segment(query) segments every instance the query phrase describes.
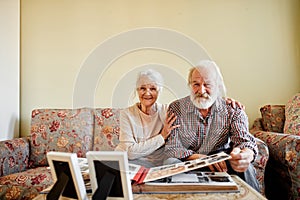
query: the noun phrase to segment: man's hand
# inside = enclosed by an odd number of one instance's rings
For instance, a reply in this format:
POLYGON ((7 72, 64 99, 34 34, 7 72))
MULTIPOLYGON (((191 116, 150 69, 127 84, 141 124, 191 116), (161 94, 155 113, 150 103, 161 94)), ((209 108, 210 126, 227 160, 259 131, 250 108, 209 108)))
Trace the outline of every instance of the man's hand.
POLYGON ((242 150, 239 148, 234 148, 230 154, 231 158, 232 157, 229 161, 231 165, 232 168, 237 172, 245 172, 248 168, 250 164, 254 157, 254 153, 251 149, 247 148, 242 149, 242 150))
POLYGON ((207 156, 203 154, 192 154, 192 155, 186 158, 186 160, 193 160, 203 158, 207 156))
POLYGON ((214 172, 216 171, 221 172, 227 172, 227 166, 225 161, 221 161, 221 162, 216 163, 212 165, 210 165, 208 166, 211 171, 214 172))

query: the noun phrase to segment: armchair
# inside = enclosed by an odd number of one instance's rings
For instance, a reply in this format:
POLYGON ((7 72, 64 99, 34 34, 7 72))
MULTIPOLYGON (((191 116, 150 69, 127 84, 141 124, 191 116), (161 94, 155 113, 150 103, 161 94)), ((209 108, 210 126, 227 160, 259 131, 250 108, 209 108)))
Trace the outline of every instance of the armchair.
POLYGON ((299 133, 300 125, 299 121, 300 119, 299 115, 300 109, 300 93, 298 93, 285 105, 266 105, 261 108, 261 118, 256 119, 250 131, 255 137, 260 139, 266 143, 269 149, 269 159, 266 166, 265 173, 265 191, 267 199, 300 199, 300 131, 299 133))

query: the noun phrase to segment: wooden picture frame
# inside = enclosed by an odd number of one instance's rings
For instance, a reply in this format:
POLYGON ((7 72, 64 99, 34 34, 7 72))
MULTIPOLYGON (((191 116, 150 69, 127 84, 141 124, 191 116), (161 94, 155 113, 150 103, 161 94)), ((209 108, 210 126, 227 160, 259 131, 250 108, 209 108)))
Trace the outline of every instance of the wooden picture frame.
POLYGON ((59 199, 60 196, 76 199, 82 200, 86 200, 88 199, 85 186, 83 179, 78 162, 77 153, 57 152, 52 151, 47 153, 47 157, 51 172, 53 179, 55 183, 52 187, 50 191, 47 195, 47 199, 52 200, 59 199))
POLYGON ((129 176, 129 170, 128 163, 127 152, 117 151, 87 151, 87 157, 89 168, 89 172, 93 195, 93 199, 125 200, 129 200, 133 199, 130 177, 129 176))

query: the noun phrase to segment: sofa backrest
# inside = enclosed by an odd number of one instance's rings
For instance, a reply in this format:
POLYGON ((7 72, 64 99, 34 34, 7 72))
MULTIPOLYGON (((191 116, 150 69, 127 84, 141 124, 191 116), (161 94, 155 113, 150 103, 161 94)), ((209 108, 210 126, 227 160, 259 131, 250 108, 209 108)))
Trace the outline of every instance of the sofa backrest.
POLYGON ((32 111, 31 122, 30 147, 30 165, 39 166, 48 165, 46 156, 47 152, 52 151, 56 151, 77 153, 77 157, 85 157, 88 151, 92 150, 93 143, 94 121, 93 109, 89 108, 79 108, 77 109, 36 109, 32 111))
POLYGON ((46 156, 47 152, 52 151, 68 152, 77 153, 77 157, 86 157, 86 153, 91 150, 98 151, 113 151, 118 144, 119 144, 120 122, 119 118, 121 109, 115 108, 78 108, 76 109, 35 109, 32 111, 31 124, 30 145, 30 166, 43 166, 48 164, 46 156))

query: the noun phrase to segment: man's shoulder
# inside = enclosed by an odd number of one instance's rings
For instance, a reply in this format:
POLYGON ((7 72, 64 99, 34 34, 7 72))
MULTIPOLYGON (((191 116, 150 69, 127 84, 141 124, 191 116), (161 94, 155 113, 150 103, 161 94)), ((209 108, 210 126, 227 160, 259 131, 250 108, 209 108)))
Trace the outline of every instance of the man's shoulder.
POLYGON ((173 101, 173 102, 170 103, 170 107, 178 105, 181 105, 189 102, 190 100, 190 96, 186 96, 186 97, 181 98, 173 101))
POLYGON ((221 98, 219 97, 217 100, 217 110, 218 112, 223 114, 224 115, 230 115, 239 113, 243 113, 243 109, 242 109, 238 106, 233 107, 231 103, 227 103, 226 100, 227 99, 221 98))

